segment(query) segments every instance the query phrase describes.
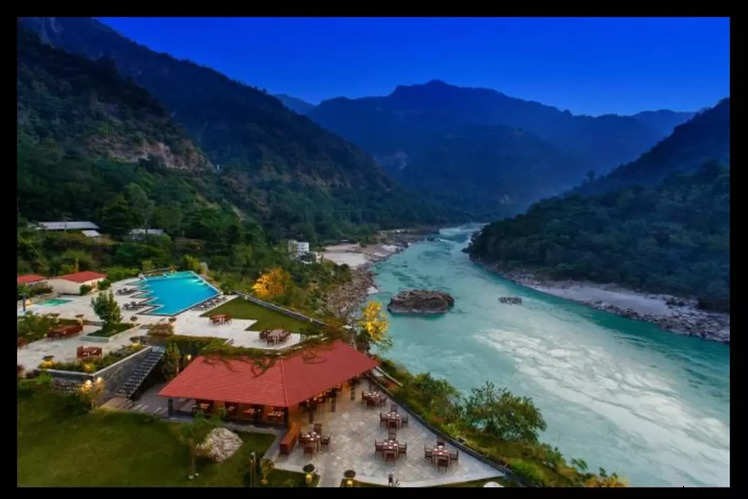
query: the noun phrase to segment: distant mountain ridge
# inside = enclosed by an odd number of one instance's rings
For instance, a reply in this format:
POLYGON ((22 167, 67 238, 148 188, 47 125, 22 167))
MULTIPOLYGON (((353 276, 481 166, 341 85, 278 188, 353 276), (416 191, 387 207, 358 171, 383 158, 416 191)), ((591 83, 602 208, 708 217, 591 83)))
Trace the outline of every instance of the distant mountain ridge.
POLYGON ((273 94, 278 99, 288 108, 296 113, 304 115, 308 113, 314 109, 315 105, 298 98, 280 93, 282 94, 273 94))
POLYGON ((729 97, 677 127, 672 134, 634 161, 618 168, 606 176, 586 183, 568 193, 534 203, 523 215, 490 223, 474 236, 467 251, 475 260, 495 266, 501 271, 529 271, 542 278, 584 280, 606 283, 613 282, 641 290, 697 297, 702 308, 727 312, 730 306, 730 238, 729 97))
POLYGON ((634 159, 669 133, 668 128, 688 118, 691 114, 666 111, 640 113, 635 116, 602 115, 598 117, 578 116, 541 103, 514 98, 491 89, 458 87, 434 79, 426 84, 398 86, 389 96, 352 99, 342 97, 323 101, 307 115, 330 130, 347 138, 374 155, 380 164, 396 178, 412 188, 423 188, 446 198, 473 200, 472 210, 493 211, 495 215, 519 212, 534 200, 560 192, 578 183, 590 169, 603 174, 618 165, 634 159), (444 147, 448 137, 467 127, 477 131, 481 127, 503 127, 508 130, 521 130, 525 136, 532 136, 534 144, 544 143, 542 150, 554 152, 544 156, 533 152, 522 153, 523 160, 517 163, 513 157, 501 160, 503 147, 518 152, 519 144, 507 144, 509 132, 499 138, 485 132, 465 139, 473 144, 471 149, 487 151, 485 158, 465 157, 444 147), (548 177, 546 182, 527 189, 521 177, 511 179, 511 169, 541 172, 548 177), (469 190, 457 192, 445 172, 455 168, 469 190), (509 205, 496 205, 496 195, 503 198, 509 197, 509 205), (495 179, 494 189, 482 185, 487 178, 495 179))
POLYGON ((279 100, 259 90, 237 82, 211 69, 155 52, 126 38, 99 22, 89 18, 22 18, 19 24, 37 33, 46 43, 92 59, 111 58, 119 72, 147 90, 167 108, 220 170, 220 182, 232 203, 258 217, 273 235, 312 238, 318 233, 330 238, 340 237, 340 228, 364 224, 375 224, 384 227, 443 221, 446 210, 405 191, 382 170, 367 153, 343 139, 323 129, 307 118, 287 109, 279 100))
POLYGON ((730 138, 730 121, 729 98, 725 98, 714 106, 696 115, 687 122, 677 126, 671 135, 661 141, 651 149, 634 161, 617 168, 605 176, 580 186, 575 191, 583 194, 597 194, 635 185, 655 185, 671 174, 693 172, 710 159, 729 166, 730 138))

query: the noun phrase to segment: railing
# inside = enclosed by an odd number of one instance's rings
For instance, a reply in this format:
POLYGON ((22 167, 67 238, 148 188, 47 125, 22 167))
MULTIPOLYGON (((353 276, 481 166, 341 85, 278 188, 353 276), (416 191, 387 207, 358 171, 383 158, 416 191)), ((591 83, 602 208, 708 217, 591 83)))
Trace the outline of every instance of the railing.
MULTIPOLYGON (((404 409, 423 425, 441 439, 448 442, 453 446, 477 459, 482 462, 502 472, 509 478, 521 485, 527 487, 528 485, 526 481, 512 472, 512 470, 504 465, 498 463, 468 446, 456 440, 449 435, 434 427, 405 403, 401 400, 396 398, 381 381, 372 375, 368 377, 380 390, 386 394, 392 399, 397 401, 398 405, 404 409)), ((391 376, 387 375, 392 380, 391 376)))

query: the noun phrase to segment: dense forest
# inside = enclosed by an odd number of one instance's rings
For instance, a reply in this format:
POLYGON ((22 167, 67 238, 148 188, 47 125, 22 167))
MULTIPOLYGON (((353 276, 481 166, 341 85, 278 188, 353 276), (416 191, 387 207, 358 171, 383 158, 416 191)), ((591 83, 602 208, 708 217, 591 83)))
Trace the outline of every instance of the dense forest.
MULTIPOLYGON (((19 33, 18 85, 17 186, 17 272, 55 275, 81 270, 103 270, 114 280, 134 275, 141 270, 171 266, 194 268, 200 260, 207 262, 213 276, 227 289, 249 290, 256 277, 269 268, 281 265, 292 276, 285 299, 301 308, 315 311, 322 305, 322 290, 349 277, 349 269, 328 264, 305 264, 290 259, 279 240, 269 237, 257 216, 237 208, 225 196, 224 178, 213 170, 198 147, 145 90, 121 78, 107 61, 95 62, 45 46, 31 34, 19 33), (28 221, 79 219, 96 221, 107 237, 90 239, 77 232, 50 233, 33 229, 28 221), (159 227, 168 234, 133 241, 126 236, 131 228, 159 227), (141 152, 125 158, 118 151, 136 151, 141 152), (148 154, 150 146, 167 154, 148 154)), ((317 223, 308 234, 316 236, 315 228, 329 235, 343 234, 363 237, 376 227, 368 224, 337 223, 333 217, 327 217, 328 229, 317 223)))
POLYGON ((467 251, 476 260, 493 264, 499 269, 526 269, 552 279, 586 279, 598 282, 614 282, 642 290, 697 297, 704 309, 729 311, 729 171, 725 165, 710 161, 692 174, 673 174, 655 187, 635 186, 587 198, 578 194, 545 200, 532 206, 526 214, 492 223, 474 237, 467 251))
POLYGON ((729 166, 730 148, 730 98, 725 98, 713 107, 703 111, 688 121, 676 127, 673 133, 633 162, 620 166, 608 174, 580 185, 575 191, 581 194, 598 194, 634 185, 655 185, 671 174, 677 172, 688 172, 696 170, 706 161, 716 160, 729 166))
POLYGON ((158 53, 127 39, 95 20, 82 18, 23 18, 20 25, 39 34, 43 42, 93 60, 109 59, 121 74, 146 90, 165 107, 216 167, 221 194, 242 212, 252 214, 273 238, 293 237, 319 241, 351 237, 380 228, 464 220, 464 214, 453 208, 425 200, 417 193, 404 190, 383 171, 367 153, 287 108, 277 99, 261 90, 230 79, 214 70, 158 53))

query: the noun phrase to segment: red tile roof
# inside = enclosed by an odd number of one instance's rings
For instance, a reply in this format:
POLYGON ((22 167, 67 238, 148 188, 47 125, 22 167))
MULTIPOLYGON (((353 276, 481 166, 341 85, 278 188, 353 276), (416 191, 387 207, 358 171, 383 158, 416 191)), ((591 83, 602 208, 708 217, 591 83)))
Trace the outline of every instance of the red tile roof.
POLYGON ((56 279, 62 279, 75 282, 81 283, 93 280, 106 278, 106 275, 104 274, 92 271, 81 271, 56 277, 56 279))
POLYGON ((290 407, 370 370, 378 365, 377 361, 358 351, 339 339, 332 343, 311 347, 285 358, 278 359, 264 371, 256 365, 254 359, 228 359, 200 356, 196 358, 176 377, 160 391, 159 395, 165 397, 210 400, 284 407, 290 407))
POLYGON ((33 274, 27 274, 23 275, 17 275, 17 285, 34 283, 48 279, 44 276, 33 274))

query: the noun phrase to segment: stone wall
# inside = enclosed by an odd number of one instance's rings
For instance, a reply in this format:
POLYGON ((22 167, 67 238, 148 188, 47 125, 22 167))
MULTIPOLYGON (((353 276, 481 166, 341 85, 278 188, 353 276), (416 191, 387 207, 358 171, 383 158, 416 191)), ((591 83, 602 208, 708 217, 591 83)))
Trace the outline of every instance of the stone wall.
POLYGON ((148 346, 121 360, 94 373, 89 373, 51 369, 44 370, 60 385, 79 385, 88 380, 94 381, 100 377, 105 381, 105 392, 102 398, 112 397, 121 384, 125 382, 143 357, 152 347, 148 346))

